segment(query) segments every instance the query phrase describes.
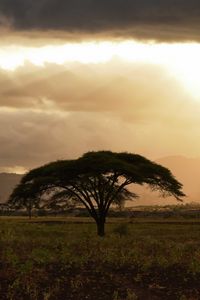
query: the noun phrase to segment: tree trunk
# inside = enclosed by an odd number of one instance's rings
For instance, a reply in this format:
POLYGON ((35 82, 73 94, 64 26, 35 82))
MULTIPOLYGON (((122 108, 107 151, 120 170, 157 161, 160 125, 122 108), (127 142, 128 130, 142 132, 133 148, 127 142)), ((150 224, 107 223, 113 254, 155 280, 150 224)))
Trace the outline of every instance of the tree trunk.
POLYGON ((98 236, 103 237, 105 234, 105 218, 103 217, 102 219, 102 217, 97 220, 99 221, 96 221, 97 225, 97 232, 98 236))
POLYGON ((30 220, 32 217, 32 211, 29 207, 28 210, 28 214, 30 220))
POLYGON ((97 235, 101 237, 103 237, 105 234, 105 226, 106 216, 107 214, 105 210, 101 210, 99 209, 95 211, 94 207, 93 206, 90 210, 86 205, 86 207, 91 217, 95 220, 97 228, 97 235))

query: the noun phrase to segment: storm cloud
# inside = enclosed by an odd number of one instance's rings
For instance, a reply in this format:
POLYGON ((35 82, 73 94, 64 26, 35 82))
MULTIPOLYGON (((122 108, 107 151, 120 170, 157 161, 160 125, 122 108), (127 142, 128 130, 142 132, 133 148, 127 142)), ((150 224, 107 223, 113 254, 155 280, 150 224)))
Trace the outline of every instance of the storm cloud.
POLYGON ((59 31, 76 35, 81 33, 88 34, 99 34, 104 36, 129 37, 146 39, 169 40, 199 40, 200 26, 200 2, 197 0, 188 1, 184 0, 103 0, 43 0, 39 1, 29 0, 1 0, 0 5, 0 21, 1 27, 9 27, 17 31, 47 31, 45 32, 54 31, 54 35, 59 31))

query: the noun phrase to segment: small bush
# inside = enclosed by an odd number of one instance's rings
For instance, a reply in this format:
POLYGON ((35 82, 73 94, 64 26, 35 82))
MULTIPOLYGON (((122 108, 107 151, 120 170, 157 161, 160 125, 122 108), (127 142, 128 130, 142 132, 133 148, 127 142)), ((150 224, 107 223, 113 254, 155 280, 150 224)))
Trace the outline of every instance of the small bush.
POLYGON ((121 224, 120 224, 116 227, 115 227, 113 231, 115 234, 119 234, 120 237, 128 235, 129 231, 128 229, 128 225, 127 223, 123 223, 121 224))

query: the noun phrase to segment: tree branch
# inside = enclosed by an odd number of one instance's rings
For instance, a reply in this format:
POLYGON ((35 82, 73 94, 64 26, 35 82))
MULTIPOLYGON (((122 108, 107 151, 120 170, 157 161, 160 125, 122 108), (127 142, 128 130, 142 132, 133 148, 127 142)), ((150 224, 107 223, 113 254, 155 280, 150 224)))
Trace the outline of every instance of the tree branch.
MULTIPOLYGON (((85 203, 85 201, 89 204, 89 206, 87 205, 89 207, 92 214, 91 214, 95 219, 97 218, 97 214, 93 204, 90 198, 90 197, 87 192, 85 188, 82 185, 82 189, 80 189, 75 185, 73 185, 71 184, 74 189, 76 190, 83 196, 84 200, 85 200, 84 203, 85 203), (83 190, 84 190, 86 194, 84 194, 83 190)), ((79 198, 81 198, 80 195, 79 198)), ((86 205, 86 204, 83 205, 87 206, 86 205)))
POLYGON ((124 187, 132 183, 133 182, 127 179, 118 187, 118 188, 117 190, 107 203, 105 207, 105 212, 107 213, 109 209, 109 208, 117 194, 122 191, 124 187))

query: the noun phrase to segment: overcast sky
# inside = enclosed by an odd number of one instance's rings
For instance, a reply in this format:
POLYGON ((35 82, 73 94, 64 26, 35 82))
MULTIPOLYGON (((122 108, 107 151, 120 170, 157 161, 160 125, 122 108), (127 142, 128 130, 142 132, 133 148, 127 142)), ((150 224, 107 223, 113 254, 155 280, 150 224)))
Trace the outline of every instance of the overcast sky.
POLYGON ((200 2, 195 0, 188 1, 178 0, 100 0, 42 0, 38 1, 28 0, 0 0, 0 30, 2 38, 0 45, 0 171, 23 171, 57 159, 74 158, 89 150, 102 150, 125 151, 139 153, 153 159, 171 155, 181 155, 191 157, 200 157, 200 60, 199 56, 200 46, 199 42, 200 30, 200 2), (67 45, 73 45, 70 53, 67 45))
POLYGON ((82 32, 91 34, 100 33, 104 36, 112 36, 113 34, 124 37, 153 38, 166 40, 199 39, 199 30, 200 20, 199 16, 200 10, 200 4, 198 0, 167 0, 100 0, 43 0, 39 1, 29 0, 1 0, 0 4, 1 20, 2 26, 9 26, 17 30, 37 30, 41 31, 48 30, 62 30, 65 32, 82 32))

